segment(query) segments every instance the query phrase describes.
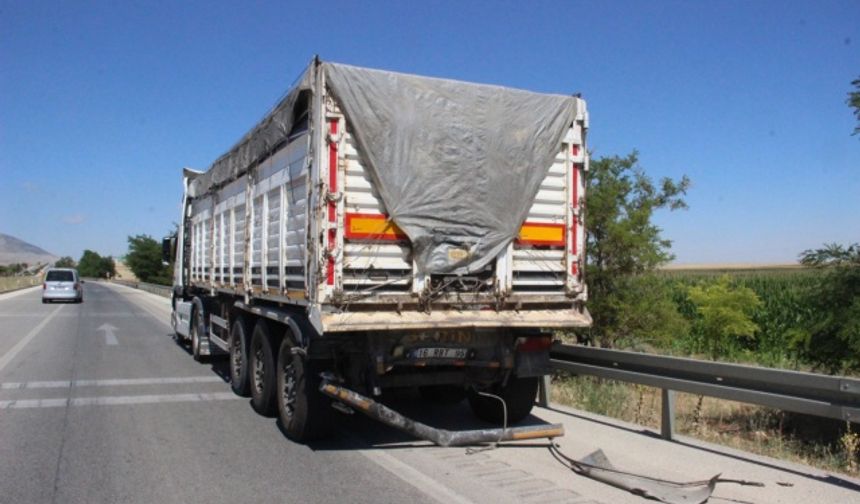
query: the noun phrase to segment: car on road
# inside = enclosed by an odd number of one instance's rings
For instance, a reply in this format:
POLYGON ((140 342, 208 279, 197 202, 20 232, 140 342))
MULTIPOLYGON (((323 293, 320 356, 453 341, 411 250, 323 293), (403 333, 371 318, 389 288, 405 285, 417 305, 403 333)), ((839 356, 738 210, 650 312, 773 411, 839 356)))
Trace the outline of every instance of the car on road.
POLYGON ((42 303, 46 303, 58 300, 71 301, 80 304, 83 300, 83 290, 82 285, 84 282, 80 278, 77 270, 69 268, 51 268, 46 273, 43 285, 42 303))

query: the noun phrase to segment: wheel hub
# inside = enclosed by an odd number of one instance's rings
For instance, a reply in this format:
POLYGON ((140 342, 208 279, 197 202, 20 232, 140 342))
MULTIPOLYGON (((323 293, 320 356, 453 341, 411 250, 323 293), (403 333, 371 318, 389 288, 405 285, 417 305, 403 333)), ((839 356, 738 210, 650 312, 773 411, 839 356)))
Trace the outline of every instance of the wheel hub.
POLYGON ((232 365, 233 377, 236 378, 240 377, 242 372, 243 361, 241 349, 241 342, 237 337, 232 346, 232 365))
POLYGON ((255 388, 258 394, 262 394, 264 390, 264 385, 263 381, 264 377, 264 368, 263 361, 264 357, 262 348, 255 349, 254 370, 254 382, 255 388))
POLYGON ((283 381, 282 400, 284 408, 283 409, 285 414, 288 418, 292 418, 295 409, 296 389, 295 368, 292 362, 289 362, 283 365, 283 381))

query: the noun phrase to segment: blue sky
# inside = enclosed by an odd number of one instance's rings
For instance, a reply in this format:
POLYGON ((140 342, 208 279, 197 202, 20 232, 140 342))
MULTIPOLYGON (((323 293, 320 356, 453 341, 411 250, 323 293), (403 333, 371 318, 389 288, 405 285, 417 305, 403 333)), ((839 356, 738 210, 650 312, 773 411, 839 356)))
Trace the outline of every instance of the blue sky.
POLYGON ((409 1, 391 2, 57 2, 0 0, 0 230, 59 254, 78 258, 86 247, 102 254, 124 255, 127 235, 145 233, 160 238, 178 218, 182 166, 205 168, 247 131, 280 97, 316 53, 324 59, 371 67, 559 93, 582 92, 591 113, 590 147, 597 157, 639 150, 642 169, 655 178, 689 176, 693 183, 687 198, 690 209, 656 216, 680 263, 794 261, 801 250, 832 241, 843 243, 860 241, 860 136, 850 136, 856 122, 844 101, 852 80, 860 76, 860 1, 775 2, 502 2, 409 1))

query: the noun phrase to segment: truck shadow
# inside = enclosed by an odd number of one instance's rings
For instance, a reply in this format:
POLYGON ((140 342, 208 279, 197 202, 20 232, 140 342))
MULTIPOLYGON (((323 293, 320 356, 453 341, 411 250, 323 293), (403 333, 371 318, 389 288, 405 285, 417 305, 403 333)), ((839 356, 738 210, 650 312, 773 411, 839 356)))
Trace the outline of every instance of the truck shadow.
MULTIPOLYGON (((217 355, 205 357, 201 364, 205 365, 209 365, 212 372, 219 376, 225 383, 230 384, 230 374, 228 358, 226 354, 217 354, 217 355)), ((179 349, 190 357, 192 357, 192 353, 190 345, 176 338, 174 333, 167 333, 166 335, 169 339, 173 340, 175 344, 179 349)))

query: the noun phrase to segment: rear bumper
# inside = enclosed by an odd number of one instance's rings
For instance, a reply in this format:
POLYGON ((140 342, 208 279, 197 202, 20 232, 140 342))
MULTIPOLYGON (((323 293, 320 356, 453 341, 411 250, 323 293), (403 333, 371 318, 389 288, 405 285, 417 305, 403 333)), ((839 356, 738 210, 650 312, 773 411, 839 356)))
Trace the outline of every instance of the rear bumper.
POLYGON ((378 311, 335 313, 321 313, 321 320, 324 332, 334 332, 380 330, 432 329, 455 328, 459 329, 474 328, 564 328, 589 327, 593 319, 585 308, 581 310, 569 309, 502 311, 433 311, 429 313, 412 311, 404 311, 400 313, 392 311, 378 311))
POLYGON ((51 300, 71 300, 78 299, 82 294, 77 291, 73 290, 67 291, 47 291, 43 291, 42 299, 51 300))

